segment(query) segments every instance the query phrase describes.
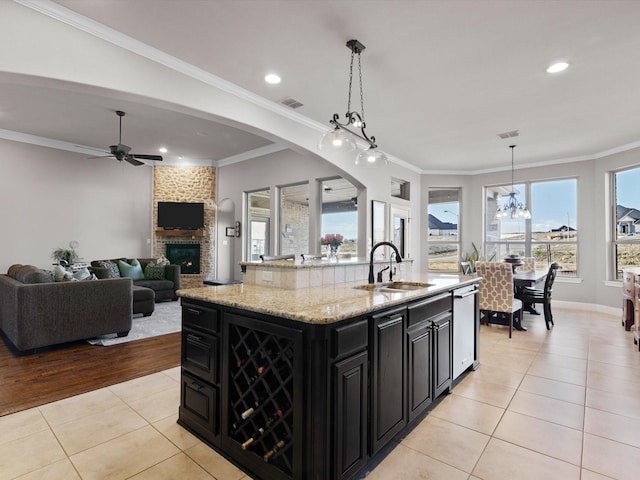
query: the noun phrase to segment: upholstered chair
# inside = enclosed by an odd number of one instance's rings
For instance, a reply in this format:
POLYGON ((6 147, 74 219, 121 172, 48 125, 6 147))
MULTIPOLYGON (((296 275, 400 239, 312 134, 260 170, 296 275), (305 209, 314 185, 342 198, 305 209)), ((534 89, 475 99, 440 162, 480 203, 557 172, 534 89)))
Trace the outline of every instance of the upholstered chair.
POLYGON ((535 271, 535 266, 536 262, 534 257, 522 257, 521 259, 523 263, 523 265, 519 267, 518 266, 517 272, 520 273, 531 271, 535 271))
POLYGON ((522 318, 522 302, 514 297, 514 288, 512 266, 508 263, 480 262, 476 262, 476 271, 479 277, 482 277, 479 287, 479 309, 486 319, 486 323, 490 322, 495 313, 498 317, 505 316, 508 318, 509 338, 511 338, 515 317, 519 323, 522 318))

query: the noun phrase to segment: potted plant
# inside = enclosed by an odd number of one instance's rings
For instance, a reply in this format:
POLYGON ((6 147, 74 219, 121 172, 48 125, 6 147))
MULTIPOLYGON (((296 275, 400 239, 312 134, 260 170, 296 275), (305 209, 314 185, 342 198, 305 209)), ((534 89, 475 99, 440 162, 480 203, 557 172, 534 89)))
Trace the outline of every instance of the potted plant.
POLYGON ((71 241, 69 244, 69 248, 62 248, 58 247, 52 252, 51 257, 52 259, 57 261, 59 265, 67 266, 71 265, 78 257, 76 250, 78 246, 78 241, 71 241))
POLYGON ((468 255, 463 254, 462 261, 469 262, 472 272, 476 272, 475 263, 479 261, 487 261, 491 262, 495 260, 496 254, 495 250, 489 257, 480 256, 479 252, 477 248, 472 241, 473 252, 468 255))

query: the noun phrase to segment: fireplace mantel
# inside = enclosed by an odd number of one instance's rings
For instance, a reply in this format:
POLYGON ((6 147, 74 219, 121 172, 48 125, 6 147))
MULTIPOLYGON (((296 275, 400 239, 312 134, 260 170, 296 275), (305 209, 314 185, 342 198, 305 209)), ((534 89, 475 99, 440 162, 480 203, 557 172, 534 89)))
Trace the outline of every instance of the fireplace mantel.
POLYGON ((204 237, 205 233, 204 230, 170 230, 156 229, 156 235, 161 236, 169 236, 173 237, 176 236, 199 237, 204 237))

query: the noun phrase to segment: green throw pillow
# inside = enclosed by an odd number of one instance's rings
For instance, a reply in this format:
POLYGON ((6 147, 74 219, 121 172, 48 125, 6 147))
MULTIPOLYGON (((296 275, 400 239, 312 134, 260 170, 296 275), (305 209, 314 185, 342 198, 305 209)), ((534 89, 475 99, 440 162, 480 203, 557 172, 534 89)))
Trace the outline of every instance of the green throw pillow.
POLYGON ((141 265, 137 259, 133 259, 130 264, 122 260, 118 260, 118 266, 120 273, 121 277, 128 277, 133 279, 131 280, 139 280, 144 279, 144 274, 141 265))
POLYGON ((164 279, 165 267, 164 265, 158 265, 152 261, 146 265, 144 272, 144 278, 151 280, 159 280, 164 279))

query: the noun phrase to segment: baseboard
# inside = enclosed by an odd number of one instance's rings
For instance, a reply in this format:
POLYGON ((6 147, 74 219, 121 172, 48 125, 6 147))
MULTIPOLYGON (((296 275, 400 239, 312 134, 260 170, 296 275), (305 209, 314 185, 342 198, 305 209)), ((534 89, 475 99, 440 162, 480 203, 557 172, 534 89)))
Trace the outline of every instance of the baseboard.
POLYGON ((622 315, 622 311, 620 307, 613 307, 596 304, 590 304, 582 302, 576 302, 553 300, 551 304, 560 308, 565 308, 574 310, 587 311, 605 314, 614 316, 619 317, 622 315))

